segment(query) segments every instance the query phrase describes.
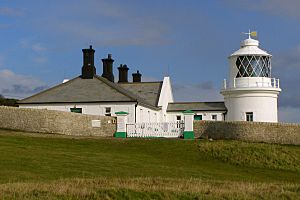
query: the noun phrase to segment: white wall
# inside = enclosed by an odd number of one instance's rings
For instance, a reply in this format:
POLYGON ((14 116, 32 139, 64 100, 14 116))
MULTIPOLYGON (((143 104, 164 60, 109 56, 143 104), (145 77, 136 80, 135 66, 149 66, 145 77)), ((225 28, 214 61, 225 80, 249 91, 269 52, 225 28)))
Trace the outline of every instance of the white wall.
POLYGON ((279 91, 273 90, 263 92, 263 91, 246 90, 244 91, 238 91, 226 93, 224 95, 225 105, 228 110, 226 117, 226 121, 246 121, 246 112, 253 112, 253 121, 262 122, 278 122, 277 102, 279 91))
POLYGON ((136 121, 137 123, 142 122, 159 122, 160 118, 160 115, 161 111, 158 111, 147 108, 140 105, 139 104, 136 108, 136 121))
MULTIPOLYGON (((194 110, 196 116, 197 115, 202 115, 202 120, 212 120, 212 115, 217 115, 217 121, 224 121, 224 114, 222 114, 226 112, 215 111, 211 111, 203 112, 197 111, 195 112, 194 110)), ((185 119, 184 118, 184 116, 182 112, 169 112, 167 113, 168 115, 168 120, 169 122, 173 122, 177 121, 177 116, 181 116, 181 120, 185 119)))
POLYGON ((71 108, 82 108, 82 112, 83 114, 96 115, 105 116, 105 111, 106 107, 110 107, 111 109, 111 116, 116 116, 114 112, 124 111, 129 113, 128 118, 128 122, 130 123, 134 123, 135 121, 135 103, 100 103, 84 103, 76 104, 72 103, 68 104, 64 103, 59 103, 61 104, 28 104, 20 105, 20 108, 31 108, 42 109, 55 110, 69 112, 71 108))
POLYGON ((163 82, 159 99, 158 104, 159 107, 161 107, 160 118, 159 120, 162 122, 164 122, 168 121, 167 112, 167 110, 168 104, 174 102, 174 100, 171 83, 170 78, 171 77, 164 77, 164 78, 163 82))

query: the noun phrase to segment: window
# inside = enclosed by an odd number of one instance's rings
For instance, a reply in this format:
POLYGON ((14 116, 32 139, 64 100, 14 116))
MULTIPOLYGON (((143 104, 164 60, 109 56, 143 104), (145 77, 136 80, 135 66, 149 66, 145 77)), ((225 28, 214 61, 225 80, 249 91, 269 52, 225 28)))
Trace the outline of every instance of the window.
POLYGON ((105 107, 105 116, 111 116, 111 107, 105 107))
POLYGON ((82 108, 70 108, 70 111, 76 113, 82 113, 82 108))
POLYGON ((212 115, 212 120, 215 120, 216 122, 217 118, 217 115, 213 114, 215 115, 212 115))
POLYGON ((236 78, 243 77, 270 77, 271 75, 271 60, 269 56, 239 56, 236 61, 236 67, 238 68, 238 72, 236 76, 236 78))
POLYGON ((246 121, 253 121, 253 112, 246 112, 246 121))
POLYGON ((181 121, 181 116, 179 115, 176 116, 177 121, 181 121))
POLYGON ((202 120, 202 115, 194 115, 194 120, 202 120))

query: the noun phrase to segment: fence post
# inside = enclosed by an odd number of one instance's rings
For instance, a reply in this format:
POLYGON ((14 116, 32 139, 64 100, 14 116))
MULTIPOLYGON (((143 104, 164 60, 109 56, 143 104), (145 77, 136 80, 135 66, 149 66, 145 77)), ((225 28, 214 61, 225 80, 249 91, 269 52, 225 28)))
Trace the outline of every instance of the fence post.
POLYGON ((114 135, 114 137, 119 138, 126 138, 127 134, 126 131, 127 117, 128 113, 126 112, 121 111, 119 112, 114 113, 117 115, 117 130, 114 135))
POLYGON ((193 123, 194 119, 194 114, 195 114, 194 112, 190 110, 187 110, 183 112, 184 116, 184 131, 183 135, 184 139, 194 139, 195 136, 194 135, 193 123))

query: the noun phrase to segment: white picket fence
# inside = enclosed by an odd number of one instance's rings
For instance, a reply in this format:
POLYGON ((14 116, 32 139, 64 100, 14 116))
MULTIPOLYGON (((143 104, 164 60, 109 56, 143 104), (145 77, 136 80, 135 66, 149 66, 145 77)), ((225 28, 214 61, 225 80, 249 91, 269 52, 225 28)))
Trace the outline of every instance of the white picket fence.
POLYGON ((158 137, 173 138, 177 138, 183 135, 184 127, 184 123, 183 121, 180 121, 176 122, 172 122, 152 123, 141 123, 127 124, 126 127, 127 137, 158 137))

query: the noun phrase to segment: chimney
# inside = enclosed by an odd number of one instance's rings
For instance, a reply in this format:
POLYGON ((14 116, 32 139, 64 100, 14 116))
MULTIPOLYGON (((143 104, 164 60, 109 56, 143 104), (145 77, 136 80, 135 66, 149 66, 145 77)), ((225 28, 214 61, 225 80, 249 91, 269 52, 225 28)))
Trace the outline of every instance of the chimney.
POLYGON ((127 83, 128 81, 128 73, 129 67, 128 69, 127 65, 122 65, 122 64, 118 67, 119 73, 119 79, 118 83, 127 83))
POLYGON ((141 78, 142 74, 139 73, 139 70, 137 70, 137 73, 133 73, 132 75, 133 79, 133 82, 141 82, 141 78))
POLYGON ((111 58, 111 54, 108 54, 108 57, 104 59, 102 59, 103 65, 103 72, 102 77, 106 78, 107 79, 112 82, 114 82, 113 68, 113 64, 114 60, 111 58))
POLYGON ((83 55, 83 62, 82 73, 81 78, 86 79, 93 79, 94 75, 96 75, 96 69, 94 65, 94 55, 95 51, 92 47, 92 45, 91 44, 89 49, 82 49, 83 55))

